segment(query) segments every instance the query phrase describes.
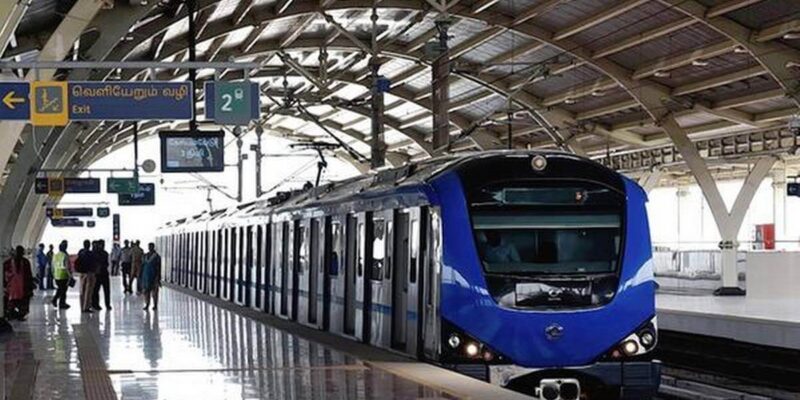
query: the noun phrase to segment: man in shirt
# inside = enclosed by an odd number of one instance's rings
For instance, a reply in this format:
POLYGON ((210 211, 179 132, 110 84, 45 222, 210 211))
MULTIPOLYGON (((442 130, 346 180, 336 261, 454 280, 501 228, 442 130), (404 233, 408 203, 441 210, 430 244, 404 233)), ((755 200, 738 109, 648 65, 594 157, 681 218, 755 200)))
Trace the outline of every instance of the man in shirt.
POLYGON ((119 274, 121 255, 121 249, 119 243, 115 242, 113 245, 110 257, 111 265, 111 275, 114 276, 120 275, 119 274))
POLYGON ((61 309, 66 309, 70 307, 66 302, 66 297, 71 277, 71 272, 69 266, 69 255, 67 251, 68 242, 63 240, 59 246, 59 252, 53 255, 52 262, 53 276, 57 285, 57 291, 52 300, 53 307, 57 306, 61 309))
POLYGON ((124 289, 124 293, 131 293, 131 275, 132 253, 132 249, 128 240, 124 240, 124 246, 121 250, 120 260, 121 264, 123 285, 124 289))
POLYGON ((139 278, 142 270, 142 265, 143 261, 144 253, 140 246, 140 241, 136 240, 134 243, 131 252, 131 281, 129 284, 129 291, 133 285, 133 281, 136 280, 136 293, 141 295, 141 283, 139 278))
POLYGON ((55 253, 54 250, 54 246, 50 243, 49 249, 46 255, 48 262, 45 273, 46 275, 46 284, 45 286, 47 290, 51 290, 55 288, 54 283, 54 272, 53 261, 55 253))
POLYGON ((82 312, 88 313, 92 313, 91 307, 91 303, 95 282, 96 263, 92 247, 92 243, 88 240, 85 240, 83 244, 83 249, 78 253, 78 257, 76 261, 76 271, 81 274, 81 287, 80 300, 82 312))
POLYGON ((107 310, 111 310, 112 308, 110 304, 110 288, 109 265, 109 255, 105 250, 105 243, 102 239, 96 242, 96 249, 93 251, 95 260, 96 270, 95 277, 96 281, 92 296, 92 307, 96 310, 101 310, 99 296, 101 288, 103 289, 106 308, 107 310))
POLYGON ((46 271, 48 262, 47 257, 44 250, 46 245, 42 244, 39 244, 36 254, 37 277, 38 281, 38 286, 40 290, 44 291, 45 289, 46 271))

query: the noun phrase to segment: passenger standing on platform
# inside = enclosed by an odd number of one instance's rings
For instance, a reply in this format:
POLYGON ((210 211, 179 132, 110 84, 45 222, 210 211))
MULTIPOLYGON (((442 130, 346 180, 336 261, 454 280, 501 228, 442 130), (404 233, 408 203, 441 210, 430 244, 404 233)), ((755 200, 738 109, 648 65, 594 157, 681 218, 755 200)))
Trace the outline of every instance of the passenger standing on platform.
POLYGON ((23 322, 29 311, 30 298, 32 297, 34 288, 31 264, 25 257, 25 249, 21 246, 17 246, 12 257, 5 261, 3 266, 4 272, 4 276, 5 294, 7 299, 6 304, 6 316, 11 319, 17 319, 23 322))
POLYGON ((148 253, 143 258, 143 263, 141 273, 139 280, 140 284, 145 295, 145 305, 144 310, 147 310, 151 303, 151 296, 153 304, 152 310, 157 310, 158 298, 159 289, 161 285, 161 257, 155 250, 155 243, 149 243, 148 248, 148 253))
POLYGON ((54 274, 53 268, 54 246, 50 243, 48 251, 46 254, 48 261, 45 274, 46 274, 46 284, 45 286, 47 290, 51 290, 55 288, 53 280, 54 279, 53 272, 54 274))
POLYGON ((111 265, 111 276, 115 276, 119 275, 120 262, 121 256, 121 249, 118 242, 114 242, 111 253, 110 257, 111 265))
POLYGON ((44 251, 45 246, 43 243, 39 245, 36 254, 37 275, 38 283, 38 288, 43 291, 45 290, 46 272, 48 262, 47 261, 47 257, 44 251))
POLYGON ((95 273, 96 267, 92 249, 90 248, 91 244, 90 240, 85 240, 83 244, 83 249, 78 253, 78 257, 76 261, 76 271, 81 274, 81 285, 80 300, 82 312, 88 313, 92 313, 91 306, 92 295, 95 283, 95 273))
POLYGON ((129 288, 133 286, 133 281, 136 280, 136 291, 137 295, 142 293, 140 276, 142 269, 142 265, 143 261, 144 253, 140 246, 140 241, 136 240, 133 244, 131 251, 131 256, 132 264, 130 278, 129 288))
POLYGON ((132 254, 132 250, 130 246, 130 242, 127 240, 124 241, 124 246, 121 250, 121 257, 120 257, 122 273, 123 289, 123 293, 132 293, 131 288, 131 274, 132 254))
POLYGON ((92 295, 92 307, 97 310, 101 310, 99 296, 101 288, 103 288, 105 305, 108 310, 112 309, 110 302, 110 288, 109 265, 109 255, 105 250, 105 242, 102 240, 96 241, 97 247, 93 252, 96 268, 95 278, 96 282, 92 295))
POLYGON ((52 303, 54 307, 57 306, 61 309, 66 309, 71 307, 66 303, 66 296, 72 275, 69 266, 69 256, 67 252, 68 245, 67 241, 62 241, 59 246, 59 252, 54 255, 52 264, 53 274, 57 287, 56 295, 52 298, 52 303))

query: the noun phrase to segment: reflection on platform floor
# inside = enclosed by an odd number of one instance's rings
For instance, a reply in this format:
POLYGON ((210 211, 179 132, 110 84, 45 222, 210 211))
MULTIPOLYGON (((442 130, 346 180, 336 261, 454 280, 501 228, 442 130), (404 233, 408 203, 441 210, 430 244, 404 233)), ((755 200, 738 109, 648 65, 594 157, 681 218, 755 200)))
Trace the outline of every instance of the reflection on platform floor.
MULTIPOLYGON (((123 399, 392 399, 449 398, 446 394, 381 370, 371 368, 352 357, 217 307, 185 294, 164 288, 158 312, 142 310, 142 299, 134 295, 123 296, 116 281, 112 309, 83 315, 76 306, 66 311, 54 309, 40 291, 36 293, 27 322, 14 322, 15 334, 2 340, 6 380, 3 389, 7 395, 14 390, 33 390, 33 399, 86 399, 74 334, 77 326, 90 332, 106 364, 117 397, 123 399), (24 388, 26 365, 36 366, 27 374, 35 375, 35 385, 24 388)), ((72 290, 70 304, 77 305, 77 290, 72 290)))

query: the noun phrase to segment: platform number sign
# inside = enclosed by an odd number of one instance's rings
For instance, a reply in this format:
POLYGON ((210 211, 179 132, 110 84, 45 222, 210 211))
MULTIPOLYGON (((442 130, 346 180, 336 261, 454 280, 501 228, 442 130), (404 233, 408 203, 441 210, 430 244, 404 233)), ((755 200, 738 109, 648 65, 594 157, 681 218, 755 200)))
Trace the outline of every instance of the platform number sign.
POLYGON ((251 121, 260 118, 260 103, 259 88, 257 83, 244 81, 246 82, 210 82, 205 85, 206 107, 206 118, 214 121, 219 124, 226 125, 246 125, 251 121))

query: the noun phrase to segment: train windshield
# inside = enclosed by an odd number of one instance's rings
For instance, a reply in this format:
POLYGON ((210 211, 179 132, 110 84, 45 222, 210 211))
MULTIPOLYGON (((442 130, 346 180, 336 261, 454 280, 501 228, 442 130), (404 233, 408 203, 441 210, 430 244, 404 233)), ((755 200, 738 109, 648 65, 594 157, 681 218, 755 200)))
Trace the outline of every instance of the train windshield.
POLYGON ((498 182, 481 188, 470 195, 471 215, 476 245, 486 274, 543 275, 605 274, 617 272, 622 240, 622 213, 623 197, 618 193, 594 182, 566 181, 498 182))

